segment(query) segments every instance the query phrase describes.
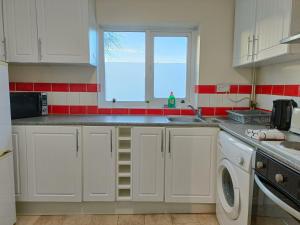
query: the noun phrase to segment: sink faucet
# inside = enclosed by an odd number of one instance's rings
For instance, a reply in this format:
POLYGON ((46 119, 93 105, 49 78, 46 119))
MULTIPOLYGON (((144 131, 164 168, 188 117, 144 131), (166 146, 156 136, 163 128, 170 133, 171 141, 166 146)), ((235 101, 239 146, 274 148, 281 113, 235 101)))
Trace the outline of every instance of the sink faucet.
POLYGON ((196 117, 197 118, 201 118, 202 116, 202 108, 200 107, 199 106, 196 110, 195 107, 191 106, 193 105, 188 105, 188 108, 191 108, 193 110, 194 114, 196 117))

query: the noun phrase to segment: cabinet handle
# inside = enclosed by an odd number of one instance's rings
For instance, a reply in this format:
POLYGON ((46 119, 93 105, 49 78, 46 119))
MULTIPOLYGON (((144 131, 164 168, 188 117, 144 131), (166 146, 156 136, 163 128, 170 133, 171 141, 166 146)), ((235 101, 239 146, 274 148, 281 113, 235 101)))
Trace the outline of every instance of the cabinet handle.
POLYGON ((4 36, 3 42, 2 40, 3 44, 4 54, 3 55, 5 59, 6 61, 7 59, 7 46, 6 42, 7 44, 6 39, 4 36))
POLYGON ((164 133, 162 129, 161 132, 161 153, 164 153, 164 133))
POLYGON ((77 128, 76 131, 76 153, 78 157, 79 149, 79 133, 77 128))
POLYGON ((248 60, 251 55, 250 54, 250 44, 251 40, 250 39, 250 35, 248 36, 248 40, 247 53, 247 58, 248 60))
POLYGON ((258 35, 257 38, 254 34, 253 37, 253 44, 254 42, 253 47, 254 55, 257 56, 259 51, 259 39, 258 35))
POLYGON ((168 151, 170 155, 171 153, 171 132, 169 130, 169 151, 168 151))
POLYGON ((113 149, 113 134, 111 129, 110 131, 110 135, 111 141, 110 139, 111 143, 111 146, 110 151, 112 157, 113 149))
POLYGON ((41 38, 38 38, 38 53, 39 61, 43 60, 42 59, 42 48, 41 50, 42 46, 42 43, 41 38))

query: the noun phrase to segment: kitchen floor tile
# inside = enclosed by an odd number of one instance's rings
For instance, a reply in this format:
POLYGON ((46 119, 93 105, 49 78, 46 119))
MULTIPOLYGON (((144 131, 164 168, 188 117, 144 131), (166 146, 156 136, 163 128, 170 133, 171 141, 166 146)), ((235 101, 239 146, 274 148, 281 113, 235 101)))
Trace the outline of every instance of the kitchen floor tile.
POLYGON ((37 221, 34 221, 36 222, 31 225, 63 225, 64 217, 65 216, 40 216, 37 221))
POLYGON ((198 215, 196 214, 172 214, 172 220, 173 224, 182 224, 193 223, 197 223, 199 222, 198 217, 198 215))
POLYGON ((91 215, 91 220, 89 224, 87 225, 117 225, 118 223, 118 215, 91 215))
POLYGON ((218 225, 217 219, 215 215, 211 214, 198 214, 197 216, 200 224, 203 225, 218 225))
POLYGON ((118 225, 144 225, 145 223, 145 216, 143 215, 119 215, 118 220, 118 225))
POLYGON ((39 216, 19 216, 17 217, 17 221, 16 225, 33 225, 39 218, 39 216))
POLYGON ((172 220, 171 215, 167 214, 154 214, 152 215, 145 215, 145 225, 172 225, 172 220))

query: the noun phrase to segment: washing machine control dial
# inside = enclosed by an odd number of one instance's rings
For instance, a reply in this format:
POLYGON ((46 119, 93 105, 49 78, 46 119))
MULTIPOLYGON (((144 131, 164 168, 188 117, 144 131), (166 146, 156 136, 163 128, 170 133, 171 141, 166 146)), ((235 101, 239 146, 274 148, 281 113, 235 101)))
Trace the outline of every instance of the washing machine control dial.
POLYGON ((259 161, 256 163, 256 168, 259 169, 265 168, 264 167, 264 166, 263 162, 259 161))

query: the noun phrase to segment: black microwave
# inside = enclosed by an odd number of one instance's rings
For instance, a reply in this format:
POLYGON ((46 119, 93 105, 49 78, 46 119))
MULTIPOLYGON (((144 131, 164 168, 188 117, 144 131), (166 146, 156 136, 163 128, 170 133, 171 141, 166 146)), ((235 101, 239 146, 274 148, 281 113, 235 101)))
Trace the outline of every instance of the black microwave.
POLYGON ((33 92, 12 92, 14 93, 10 93, 11 113, 11 117, 12 119, 16 119, 32 117, 37 117, 41 116, 48 115, 48 104, 47 93, 33 92))

